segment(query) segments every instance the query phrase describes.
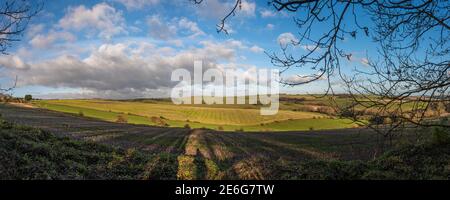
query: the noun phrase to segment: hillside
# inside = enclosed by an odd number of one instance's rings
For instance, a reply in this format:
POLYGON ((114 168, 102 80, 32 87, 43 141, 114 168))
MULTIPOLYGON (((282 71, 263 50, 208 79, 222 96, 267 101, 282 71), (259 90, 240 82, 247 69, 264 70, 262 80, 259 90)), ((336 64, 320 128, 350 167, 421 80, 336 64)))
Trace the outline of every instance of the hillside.
MULTIPOLYGON (((124 150, 98 144, 57 137, 50 133, 37 129, 14 125, 2 120, 0 124, 0 179, 150 179, 174 179, 219 178, 208 176, 218 174, 211 174, 209 162, 200 158, 167 154, 154 155, 132 149, 124 150), (193 174, 188 169, 186 165, 191 165, 195 170, 193 174), (196 177, 200 174, 208 173, 206 177, 196 177), (186 170, 183 174, 180 170, 186 170), (202 169, 203 162, 206 164, 202 169)), ((409 146, 387 153, 378 159, 369 162, 355 161, 308 161, 293 163, 273 163, 267 158, 260 157, 257 161, 260 165, 256 168, 246 168, 244 164, 236 170, 244 174, 255 173, 255 170, 262 170, 259 177, 251 177, 242 176, 233 178, 252 179, 264 179, 268 178, 277 179, 450 179, 450 144, 436 145, 409 146)))
MULTIPOLYGON (((359 127, 349 119, 341 119, 325 113, 321 113, 314 109, 321 106, 307 105, 311 111, 305 110, 303 111, 292 108, 288 109, 281 109, 276 115, 270 116, 266 116, 260 115, 260 110, 256 107, 248 107, 248 105, 185 105, 181 106, 170 104, 164 101, 124 101, 102 100, 43 100, 33 102, 33 105, 38 107, 56 111, 82 115, 108 121, 117 121, 119 115, 125 118, 128 123, 154 125, 176 127, 207 128, 217 130, 234 131, 238 130, 251 131, 284 131, 333 129, 359 127)), ((290 103, 285 102, 281 104, 286 106, 290 103)))
POLYGON ((318 131, 313 134, 306 132, 272 133, 237 133, 217 132, 197 129, 193 130, 142 126, 105 122, 42 110, 7 106, 1 106, 0 111, 4 118, 0 122, 0 179, 448 179, 450 175, 450 142, 432 143, 426 139, 419 145, 407 144, 405 138, 400 138, 404 145, 392 148, 374 160, 372 159, 377 146, 374 142, 376 137, 372 134, 347 131, 318 131), (31 128, 30 125, 41 128, 31 128))

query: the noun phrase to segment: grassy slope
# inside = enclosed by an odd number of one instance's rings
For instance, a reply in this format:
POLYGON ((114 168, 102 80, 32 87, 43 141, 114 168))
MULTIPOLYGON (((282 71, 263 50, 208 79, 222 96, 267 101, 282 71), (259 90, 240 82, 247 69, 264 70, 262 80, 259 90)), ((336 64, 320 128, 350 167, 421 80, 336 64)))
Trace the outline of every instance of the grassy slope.
MULTIPOLYGON (((220 167, 205 161, 205 168, 195 168, 195 166, 203 161, 191 156, 178 156, 170 153, 150 154, 145 154, 137 150, 123 150, 107 146, 65 138, 60 138, 41 130, 27 127, 19 126, 0 120, 0 179, 162 179, 191 178, 192 174, 188 173, 179 174, 183 171, 189 172, 192 167, 196 169, 196 173, 205 173, 214 175, 213 169, 220 167)), ((252 160, 253 164, 251 169, 246 165, 236 165, 236 170, 244 174, 251 173, 256 168, 266 172, 262 178, 269 179, 450 179, 450 142, 438 144, 429 144, 417 146, 408 146, 389 152, 377 159, 369 162, 357 161, 321 160, 308 160, 297 162, 275 162, 269 157, 256 157, 252 160)), ((246 179, 245 175, 236 178, 246 179)))
POLYGON ((134 102, 125 102, 101 100, 50 100, 41 102, 44 103, 73 106, 94 109, 98 110, 125 113, 131 113, 142 116, 151 117, 157 117, 162 116, 165 118, 177 121, 187 121, 185 120, 195 121, 207 124, 228 125, 256 125, 262 123, 269 123, 277 120, 280 121, 291 119, 306 119, 316 117, 324 117, 324 115, 316 113, 306 112, 280 111, 276 115, 270 116, 266 116, 260 115, 260 109, 248 109, 236 108, 230 109, 218 107, 214 108, 199 106, 179 106, 171 104, 162 104, 134 102))
POLYGON ((176 161, 176 157, 171 157, 165 154, 151 155, 141 153, 132 149, 124 150, 94 143, 79 141, 67 138, 59 138, 50 133, 37 129, 14 125, 0 119, 0 179, 154 179, 163 178, 174 179, 175 177, 166 174, 172 174, 176 173, 176 167, 163 165, 157 166, 153 166, 156 160, 164 159, 169 160, 176 161))
POLYGON ((350 120, 340 119, 328 119, 325 115, 314 113, 286 111, 280 111, 280 114, 271 117, 258 115, 259 110, 255 109, 239 109, 213 108, 198 108, 185 106, 180 107, 163 103, 159 104, 150 103, 88 100, 51 100, 49 101, 38 101, 33 103, 39 107, 61 112, 76 114, 82 112, 84 116, 96 118, 108 121, 116 121, 118 115, 124 115, 128 119, 128 123, 137 124, 157 125, 148 118, 152 116, 158 117, 163 116, 171 127, 182 127, 188 124, 193 128, 199 128, 222 129, 226 131, 244 130, 245 131, 283 131, 306 130, 316 130, 327 129, 348 128, 356 126, 350 120))

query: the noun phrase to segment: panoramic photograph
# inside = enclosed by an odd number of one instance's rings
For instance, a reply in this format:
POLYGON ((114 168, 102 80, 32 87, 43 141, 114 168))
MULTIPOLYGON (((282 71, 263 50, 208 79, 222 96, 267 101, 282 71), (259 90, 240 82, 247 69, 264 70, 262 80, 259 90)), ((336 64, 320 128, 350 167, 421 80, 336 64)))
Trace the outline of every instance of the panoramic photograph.
POLYGON ((32 0, 0 0, 0 180, 151 180, 241 180, 240 185, 222 185, 216 188, 196 187, 180 184, 170 188, 174 194, 207 196, 213 193, 254 194, 272 194, 281 189, 275 184, 246 184, 247 180, 450 180, 450 2, 446 0, 337 0, 32 0))

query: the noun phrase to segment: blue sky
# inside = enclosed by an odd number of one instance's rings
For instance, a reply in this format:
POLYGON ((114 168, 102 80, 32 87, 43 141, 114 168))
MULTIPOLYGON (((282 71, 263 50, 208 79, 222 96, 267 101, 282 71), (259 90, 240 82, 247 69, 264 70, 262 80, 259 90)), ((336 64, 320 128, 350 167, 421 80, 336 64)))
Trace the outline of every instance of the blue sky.
MULTIPOLYGON (((1 76, 0 83, 4 87, 11 83, 13 77, 18 76, 18 86, 14 91, 14 96, 22 96, 28 94, 41 98, 80 98, 89 97, 112 98, 154 97, 167 96, 171 86, 170 79, 170 72, 179 67, 188 68, 193 66, 193 60, 200 59, 207 63, 207 67, 216 68, 236 67, 245 69, 274 68, 265 52, 280 52, 280 43, 284 38, 295 39, 299 30, 294 24, 292 18, 295 14, 289 13, 277 12, 264 1, 248 0, 243 1, 242 9, 238 11, 236 16, 227 21, 229 35, 216 32, 216 25, 229 9, 232 1, 206 0, 202 5, 195 5, 187 0, 164 1, 160 0, 108 0, 104 1, 84 0, 48 0, 40 15, 32 19, 22 41, 13 44, 9 51, 10 55, 0 55, 1 76)), ((367 52, 375 50, 368 40, 351 41, 350 39, 342 44, 354 52, 354 60, 345 63, 347 72, 354 67, 364 67, 367 52)), ((282 88, 282 92, 299 93, 320 93, 324 91, 326 81, 322 80, 308 85, 289 88, 282 88)), ((287 78, 296 74, 308 74, 313 72, 307 69, 298 69, 286 72, 283 76, 287 78)), ((305 49, 299 48, 295 50, 297 54, 305 53, 305 49)))

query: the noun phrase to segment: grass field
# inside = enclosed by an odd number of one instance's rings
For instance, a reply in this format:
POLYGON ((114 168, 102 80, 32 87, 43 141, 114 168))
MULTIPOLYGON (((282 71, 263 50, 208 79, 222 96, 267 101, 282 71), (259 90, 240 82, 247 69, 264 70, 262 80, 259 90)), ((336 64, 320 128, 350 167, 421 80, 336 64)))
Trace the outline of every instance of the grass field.
POLYGON ((24 108, 0 104, 0 179, 179 179, 183 180, 204 179, 312 179, 448 179, 450 172, 450 153, 449 142, 432 143, 428 134, 424 138, 414 134, 403 135, 395 139, 397 145, 379 149, 378 134, 366 130, 350 129, 315 131, 242 133, 238 132, 222 132, 201 129, 171 128, 114 123, 41 109, 24 108))
POLYGON ((135 124, 158 125, 164 125, 172 127, 183 127, 187 124, 192 128, 205 128, 228 131, 281 131, 335 129, 357 127, 357 125, 346 119, 337 119, 320 113, 286 110, 280 110, 277 115, 269 116, 260 115, 259 108, 242 106, 243 108, 229 107, 220 105, 212 106, 178 106, 165 102, 151 101, 153 102, 137 102, 123 101, 101 100, 40 100, 32 103, 38 107, 56 111, 82 115, 86 117, 90 117, 110 121, 116 121, 119 115, 123 116, 130 123, 135 124))

